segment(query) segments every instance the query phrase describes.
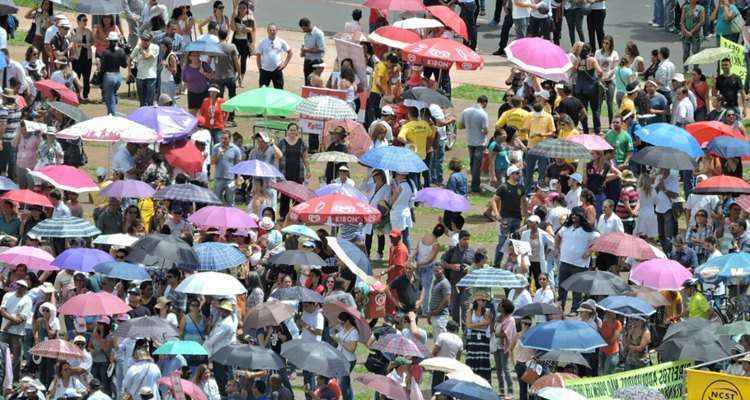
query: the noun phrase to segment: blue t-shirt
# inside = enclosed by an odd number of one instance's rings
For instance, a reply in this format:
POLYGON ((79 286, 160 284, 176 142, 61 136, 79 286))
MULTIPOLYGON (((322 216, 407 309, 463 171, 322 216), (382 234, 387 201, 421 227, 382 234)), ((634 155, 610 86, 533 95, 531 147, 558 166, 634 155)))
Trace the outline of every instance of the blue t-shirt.
POLYGON ((453 191, 453 192, 463 196, 466 196, 468 192, 468 182, 466 176, 461 172, 453 172, 450 176, 446 185, 446 189, 453 191))
POLYGON ((508 169, 509 163, 509 155, 507 149, 502 146, 498 143, 493 140, 488 146, 489 151, 497 153, 495 159, 495 172, 504 171, 508 169))
MULTIPOLYGON (((732 34, 731 29, 731 25, 730 21, 726 20, 723 7, 719 7, 718 10, 716 24, 716 35, 728 35, 732 34)), ((733 4, 729 6, 732 14, 734 16, 739 14, 738 8, 733 4)))
MULTIPOLYGON (((228 179, 234 179, 234 175, 229 171, 233 166, 242 160, 242 151, 235 145, 231 143, 229 146, 221 157, 217 161, 215 171, 215 178, 228 179)), ((221 144, 214 145, 212 152, 212 157, 218 156, 221 144)))

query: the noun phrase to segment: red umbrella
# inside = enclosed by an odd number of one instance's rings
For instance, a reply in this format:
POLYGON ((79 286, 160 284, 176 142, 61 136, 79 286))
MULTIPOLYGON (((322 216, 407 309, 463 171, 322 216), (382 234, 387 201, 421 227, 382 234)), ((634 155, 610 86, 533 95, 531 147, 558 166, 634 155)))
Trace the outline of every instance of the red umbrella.
POLYGON ((729 136, 744 140, 746 140, 745 136, 740 132, 739 132, 729 125, 716 121, 703 121, 686 125, 685 128, 699 143, 702 147, 716 137, 721 136, 729 136))
POLYGON ((735 201, 743 210, 750 212, 750 195, 743 195, 736 198, 735 201))
POLYGON ((432 15, 439 20, 446 26, 464 38, 468 40, 468 32, 466 24, 453 10, 448 7, 441 5, 431 6, 426 7, 427 11, 432 15))
POLYGON ((57 95, 59 96, 61 102, 73 105, 79 105, 78 95, 63 84, 52 80, 47 79, 36 81, 35 84, 36 88, 46 97, 57 95))
POLYGON ((294 200, 298 202, 304 202, 316 197, 315 193, 310 189, 304 185, 297 183, 293 181, 286 181, 272 182, 271 181, 270 186, 285 195, 294 200))
POLYGON ((458 70, 475 70, 483 67, 483 61, 482 57, 468 47, 458 42, 452 40, 440 38, 431 38, 422 40, 403 49, 403 58, 407 61, 413 64, 419 64, 438 69, 449 69, 455 63, 458 70))
POLYGON ((650 245, 644 240, 635 236, 624 233, 615 232, 601 236, 593 241, 588 250, 611 254, 622 257, 632 257, 638 260, 647 260, 657 257, 650 245))
POLYGON ((349 152, 350 153, 360 157, 372 148, 373 143, 369 135, 362 124, 356 121, 350 120, 327 120, 323 132, 322 143, 327 143, 329 132, 337 127, 343 127, 348 134, 346 139, 349 152))
POLYGON ((364 7, 377 9, 383 11, 424 11, 425 7, 422 2, 422 0, 367 0, 364 5, 364 7))
POLYGON ((720 175, 711 177, 701 182, 694 188, 693 193, 700 194, 750 194, 750 185, 741 178, 725 175, 720 175))
POLYGON ((390 26, 386 26, 376 29, 375 31, 368 35, 368 39, 373 42, 397 49, 402 49, 406 47, 410 44, 418 42, 421 38, 417 33, 401 28, 390 26))
POLYGON ((354 317, 356 322, 356 326, 359 336, 359 342, 366 344, 372 332, 368 323, 355 308, 349 307, 342 303, 334 300, 323 304, 323 310, 324 316, 328 319, 329 323, 333 328, 339 325, 338 317, 341 312, 346 313, 354 317))
POLYGON ((328 224, 347 224, 376 223, 381 219, 381 214, 379 210, 365 202, 344 195, 336 194, 332 194, 311 199, 292 208, 290 215, 292 221, 297 220, 301 222, 315 225, 328 224))
POLYGON ((0 199, 5 200, 10 200, 18 203, 30 205, 37 205, 39 206, 53 208, 53 205, 47 197, 41 194, 25 189, 19 189, 17 190, 12 190, 0 196, 0 199))
POLYGON ((166 150, 164 156, 167 162, 174 167, 176 167, 190 174, 194 174, 202 170, 203 162, 203 155, 192 140, 187 140, 182 143, 165 146, 166 150))
POLYGON ((408 400, 409 398, 403 387, 397 382, 387 376, 370 373, 364 375, 355 379, 365 386, 383 395, 387 398, 395 400, 408 400))
MULTIPOLYGON (((201 388, 191 381, 183 379, 179 379, 182 392, 193 400, 208 400, 201 388)), ((172 376, 161 377, 157 382, 161 385, 163 385, 171 390, 173 387, 172 376)))
POLYGON ((63 315, 82 316, 96 316, 122 314, 126 313, 131 310, 131 307, 118 297, 105 292, 88 292, 88 293, 77 295, 71 298, 59 307, 59 313, 63 315))
POLYGON ((50 339, 39 343, 31 348, 29 351, 32 355, 49 358, 64 360, 79 359, 85 356, 78 346, 68 341, 60 339, 50 339))

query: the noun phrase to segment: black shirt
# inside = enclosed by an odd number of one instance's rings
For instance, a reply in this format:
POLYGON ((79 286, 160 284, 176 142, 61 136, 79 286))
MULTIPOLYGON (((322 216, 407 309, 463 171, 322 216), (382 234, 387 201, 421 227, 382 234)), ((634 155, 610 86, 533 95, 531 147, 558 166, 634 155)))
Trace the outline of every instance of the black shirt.
POLYGON ((101 55, 101 62, 102 68, 105 73, 119 73, 121 68, 127 68, 127 56, 124 51, 120 48, 116 48, 113 50, 107 47, 101 55))
POLYGON ((580 100, 573 96, 568 96, 561 100, 560 103, 556 109, 557 113, 561 114, 565 114, 569 116, 573 121, 575 126, 577 126, 580 120, 581 112, 584 107, 580 100))
POLYGON ((51 39, 50 44, 55 52, 67 52, 70 46, 69 40, 64 36, 57 34, 51 39))
POLYGON ((726 107, 732 108, 738 106, 738 93, 742 88, 742 84, 738 76, 734 74, 728 76, 722 75, 717 76, 715 85, 717 90, 724 98, 726 107))
POLYGON ((145 306, 141 305, 137 307, 136 307, 126 313, 132 318, 135 318, 147 316, 150 316, 151 314, 148 309, 145 306))
POLYGON ((567 193, 569 190, 569 176, 575 173, 575 169, 572 164, 566 163, 561 164, 551 163, 547 169, 546 173, 546 177, 550 179, 556 179, 559 181, 560 187, 562 193, 567 193), (565 175, 562 174, 563 170, 569 172, 565 175))
POLYGON ((419 298, 421 287, 419 280, 415 276, 413 281, 410 281, 407 274, 403 274, 392 282, 391 282, 390 287, 395 291, 398 296, 398 300, 402 303, 404 307, 401 311, 406 312, 415 310, 416 303, 419 298))
POLYGON ((501 218, 513 218, 520 219, 522 218, 521 205, 525 192, 523 186, 519 184, 513 185, 507 182, 499 186, 495 194, 497 196, 501 199, 501 205, 500 214, 501 218))

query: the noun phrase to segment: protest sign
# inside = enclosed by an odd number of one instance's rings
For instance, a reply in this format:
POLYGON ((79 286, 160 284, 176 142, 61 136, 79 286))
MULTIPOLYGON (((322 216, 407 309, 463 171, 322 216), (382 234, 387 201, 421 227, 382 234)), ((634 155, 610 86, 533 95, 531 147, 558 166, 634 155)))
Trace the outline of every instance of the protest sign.
POLYGON ((619 389, 639 385, 659 390, 667 399, 682 399, 682 394, 684 379, 684 370, 691 365, 691 361, 675 361, 604 376, 569 380, 565 380, 565 387, 574 390, 590 400, 604 400, 611 399, 614 393, 619 389))
POLYGON ((744 46, 736 43, 721 36, 720 41, 720 47, 729 49, 733 52, 730 56, 731 62, 731 67, 730 72, 739 76, 743 83, 745 82, 746 74, 747 67, 745 63, 745 53, 744 46))
POLYGON ((687 400, 750 400, 750 377, 746 377, 700 370, 686 369, 687 400))

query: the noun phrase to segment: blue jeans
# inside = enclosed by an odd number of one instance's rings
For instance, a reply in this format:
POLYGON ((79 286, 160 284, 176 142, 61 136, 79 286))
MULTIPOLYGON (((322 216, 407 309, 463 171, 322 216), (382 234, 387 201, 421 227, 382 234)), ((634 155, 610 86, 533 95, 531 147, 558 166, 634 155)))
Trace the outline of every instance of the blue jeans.
POLYGON ((156 78, 151 78, 147 79, 136 79, 137 90, 139 99, 139 104, 141 107, 146 106, 150 106, 154 105, 155 96, 156 92, 156 78))
POLYGON ((596 194, 595 197, 595 206, 596 214, 597 218, 601 215, 603 207, 603 202, 607 199, 605 193, 600 193, 602 194, 596 194))
MULTIPOLYGON (((586 271, 587 269, 563 262, 561 262, 559 266, 559 280, 560 284, 570 277, 578 273, 586 271)), ((573 292, 573 301, 570 309, 572 313, 577 310, 582 300, 582 294, 578 292, 573 292)), ((563 311, 564 312, 565 303, 567 299, 568 292, 559 285, 558 286, 558 295, 560 304, 563 311)))
POLYGON ((531 193, 534 181, 533 176, 534 170, 537 169, 539 180, 543 180, 549 162, 548 158, 530 154, 525 152, 524 168, 523 172, 525 187, 525 191, 527 195, 531 193))
MULTIPOLYGON (((354 397, 351 385, 351 375, 349 374, 345 376, 339 377, 340 387, 342 394, 342 400, 353 400, 354 397)), ((353 369, 357 361, 350 362, 350 374, 353 369)))
POLYGON ((9 179, 14 180, 15 178, 16 166, 16 149, 11 145, 12 141, 8 140, 3 140, 2 143, 3 147, 0 153, 0 174, 7 176, 9 179))
POLYGON ((430 165, 430 179, 431 183, 439 185, 443 185, 443 165, 445 153, 445 145, 446 141, 444 139, 440 139, 437 146, 431 154, 430 165))
POLYGON ((229 185, 234 181, 230 179, 216 178, 215 183, 214 192, 219 199, 233 207, 235 200, 235 189, 229 185))
POLYGON ((501 221, 501 231, 499 235, 498 242, 495 252, 495 256, 494 265, 498 268, 502 259, 502 255, 504 246, 506 239, 510 238, 511 234, 517 231, 521 224, 521 220, 517 218, 503 218, 501 221))
POLYGON ((116 115, 117 96, 117 92, 122 82, 122 75, 118 72, 116 73, 105 73, 103 77, 101 87, 103 100, 106 106, 108 115, 116 115))
POLYGON ((484 150, 484 146, 468 146, 469 150, 470 162, 470 167, 471 177, 470 188, 471 192, 480 192, 481 176, 481 166, 482 158, 484 150))
POLYGON ((433 277, 433 269, 434 263, 430 263, 418 268, 416 272, 422 286, 425 291, 421 310, 423 314, 427 314, 429 310, 430 297, 432 285, 433 277))
POLYGON ((603 375, 608 375, 614 373, 616 367, 619 363, 619 354, 615 353, 611 355, 606 355, 600 352, 599 355, 600 363, 600 367, 599 372, 603 375))
POLYGON ((499 348, 494 355, 495 358, 496 374, 498 380, 498 384, 501 389, 501 393, 504 396, 513 395, 513 384, 510 373, 510 361, 509 354, 499 348))
MULTIPOLYGON (((654 0, 653 7, 653 21, 660 26, 664 25, 665 13, 663 0, 654 0)), ((706 18, 709 19, 711 18, 706 18)))

